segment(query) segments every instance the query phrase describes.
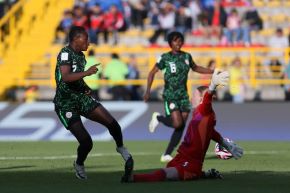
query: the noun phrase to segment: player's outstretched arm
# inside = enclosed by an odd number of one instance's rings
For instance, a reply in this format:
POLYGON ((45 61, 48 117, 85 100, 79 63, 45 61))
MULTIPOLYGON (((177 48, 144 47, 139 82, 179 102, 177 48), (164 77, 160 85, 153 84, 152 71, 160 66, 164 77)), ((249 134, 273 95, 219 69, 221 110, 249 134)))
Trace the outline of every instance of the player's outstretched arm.
POLYGON ((209 92, 213 92, 216 88, 218 86, 224 86, 228 84, 229 78, 229 73, 226 71, 220 71, 216 69, 215 69, 211 79, 211 82, 209 86, 209 92))
POLYGON ((60 67, 61 74, 62 76, 62 80, 65 82, 71 82, 79 80, 85 77, 85 76, 89 76, 96 73, 98 71, 97 66, 99 64, 97 64, 92 66, 86 71, 82 72, 78 72, 72 73, 71 70, 71 66, 69 65, 64 65, 60 67))
POLYGON ((144 101, 147 102, 149 100, 150 96, 150 92, 151 88, 155 75, 158 71, 159 70, 156 65, 154 67, 149 73, 147 80, 147 88, 143 97, 144 101))
POLYGON ((221 85, 225 85, 227 84, 229 79, 228 72, 224 71, 223 72, 216 70, 215 70, 212 76, 210 86, 209 84, 209 88, 207 92, 209 94, 205 94, 203 98, 202 102, 199 107, 200 112, 204 115, 205 115, 213 111, 212 108, 212 96, 217 86, 221 85))

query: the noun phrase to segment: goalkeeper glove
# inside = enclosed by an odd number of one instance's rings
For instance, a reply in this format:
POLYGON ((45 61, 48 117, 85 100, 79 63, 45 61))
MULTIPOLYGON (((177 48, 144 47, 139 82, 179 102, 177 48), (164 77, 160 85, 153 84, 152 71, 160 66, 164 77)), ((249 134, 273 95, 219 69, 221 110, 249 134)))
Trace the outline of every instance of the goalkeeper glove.
POLYGON ((217 86, 220 85, 224 86, 228 84, 229 78, 229 73, 226 71, 220 71, 216 69, 215 69, 213 74, 212 77, 211 82, 209 86, 209 90, 214 91, 217 86))
POLYGON ((232 154, 235 159, 238 159, 242 157, 243 153, 243 149, 236 144, 230 141, 228 141, 223 138, 222 140, 222 144, 221 145, 228 151, 232 154))
POLYGON ((204 172, 204 176, 203 177, 207 179, 223 179, 223 175, 217 170, 213 168, 211 169, 210 169, 206 172, 204 172))

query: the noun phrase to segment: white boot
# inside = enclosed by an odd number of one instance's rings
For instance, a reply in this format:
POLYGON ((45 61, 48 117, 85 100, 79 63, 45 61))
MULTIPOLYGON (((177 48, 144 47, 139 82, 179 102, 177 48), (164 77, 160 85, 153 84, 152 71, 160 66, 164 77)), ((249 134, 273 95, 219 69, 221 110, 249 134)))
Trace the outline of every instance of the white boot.
POLYGON ((74 161, 73 165, 75 169, 76 174, 75 172, 76 177, 83 180, 87 179, 87 175, 86 174, 84 165, 79 165, 75 162, 77 161, 74 161))
POLYGON ((149 126, 149 130, 151 133, 155 133, 154 132, 156 129, 159 123, 158 119, 157 121, 157 116, 161 115, 159 114, 161 113, 155 112, 152 114, 151 122, 150 120, 149 126))

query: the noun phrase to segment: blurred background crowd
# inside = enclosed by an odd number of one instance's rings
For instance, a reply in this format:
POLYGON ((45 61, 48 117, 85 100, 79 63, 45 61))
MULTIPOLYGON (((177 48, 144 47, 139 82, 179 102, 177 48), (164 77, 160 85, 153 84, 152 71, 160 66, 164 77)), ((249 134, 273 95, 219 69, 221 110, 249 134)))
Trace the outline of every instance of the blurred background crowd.
MULTIPOLYGON (((66 36, 71 26, 76 25, 85 27, 88 31, 90 35, 91 42, 97 45, 101 43, 106 43, 117 44, 121 41, 127 41, 126 39, 120 40, 119 33, 130 31, 131 29, 154 31, 150 35, 140 36, 143 41, 133 42, 125 42, 128 44, 141 43, 152 46, 166 45, 166 34, 173 30, 178 31, 186 35, 186 43, 191 46, 214 45, 212 46, 231 45, 249 46, 252 45, 264 45, 268 43, 264 37, 257 37, 262 29, 281 29, 281 36, 288 36, 289 26, 289 7, 275 10, 270 7, 255 7, 251 0, 162 0, 110 0, 106 1, 98 0, 78 0, 72 9, 68 9, 64 11, 63 16, 56 31, 56 42, 66 42, 66 36), (286 33, 284 35, 281 27, 285 29, 286 33), (256 32, 253 38, 251 34, 253 31, 256 32), (112 40, 109 40, 109 33, 111 36, 112 40), (163 36, 163 38, 158 37, 163 36)), ((283 46, 287 46, 289 41, 283 46)), ((261 32, 265 34, 270 32, 261 32)), ((276 36, 273 32, 272 36, 276 36)))
MULTIPOLYGON (((54 87, 49 80, 53 79, 51 71, 54 67, 53 59, 60 48, 67 43, 68 32, 73 25, 86 27, 92 45, 87 53, 87 67, 99 62, 103 63, 97 74, 86 78, 87 83, 94 91, 95 97, 104 100, 142 100, 144 88, 149 70, 154 65, 156 58, 169 49, 165 36, 172 31, 179 31, 185 35, 184 49, 190 52, 197 64, 213 68, 217 67, 229 70, 231 78, 229 87, 222 89, 218 95, 218 100, 232 101, 236 103, 242 103, 246 101, 290 100, 290 85, 289 81, 290 73, 289 57, 290 27, 290 1, 285 0, 173 0, 75 0, 71 6, 61 10, 61 14, 53 30, 51 46, 42 55, 44 59, 40 62, 30 62, 26 75, 26 83, 19 85, 11 85, 3 94, 3 99, 15 101, 21 101, 47 100, 51 99, 54 87), (32 84, 39 79, 48 79, 49 84, 32 84), (47 76, 43 75, 39 78, 39 74, 43 73, 47 71, 47 76)), ((193 73, 189 76, 193 81, 189 86, 189 90, 201 84, 207 84, 210 77, 193 73)), ((0 16, 4 16, 17 1, 0 0, 0 16)), ((161 100, 162 85, 158 82, 152 95, 153 100, 161 100)), ((162 73, 158 76, 162 81, 162 73)))

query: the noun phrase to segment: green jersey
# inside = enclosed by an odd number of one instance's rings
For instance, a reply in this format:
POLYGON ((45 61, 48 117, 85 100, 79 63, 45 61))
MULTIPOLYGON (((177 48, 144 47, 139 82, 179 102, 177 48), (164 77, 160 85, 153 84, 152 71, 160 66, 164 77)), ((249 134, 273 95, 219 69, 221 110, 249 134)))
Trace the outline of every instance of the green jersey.
POLYGON ((59 108, 65 109, 69 109, 73 108, 76 104, 79 97, 84 95, 85 92, 88 88, 85 83, 83 79, 72 82, 67 83, 62 80, 61 72, 60 70, 60 66, 64 65, 68 65, 72 67, 71 68, 72 73, 83 72, 85 67, 86 62, 85 55, 81 52, 78 53, 68 46, 67 46, 63 48, 62 48, 59 54, 58 54, 56 67, 55 72, 55 78, 57 87, 56 88, 56 92, 54 100, 55 105, 59 108))
POLYGON ((190 54, 186 52, 180 51, 179 53, 175 54, 171 52, 166 53, 161 56, 158 60, 156 64, 156 65, 159 69, 164 71, 164 82, 165 82, 163 94, 163 98, 166 100, 171 101, 175 100, 188 99, 189 97, 187 91, 187 82, 189 70, 195 66, 196 65, 192 59, 191 55, 190 54))

